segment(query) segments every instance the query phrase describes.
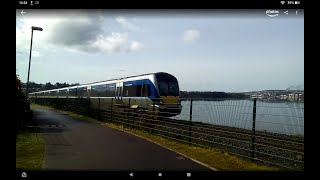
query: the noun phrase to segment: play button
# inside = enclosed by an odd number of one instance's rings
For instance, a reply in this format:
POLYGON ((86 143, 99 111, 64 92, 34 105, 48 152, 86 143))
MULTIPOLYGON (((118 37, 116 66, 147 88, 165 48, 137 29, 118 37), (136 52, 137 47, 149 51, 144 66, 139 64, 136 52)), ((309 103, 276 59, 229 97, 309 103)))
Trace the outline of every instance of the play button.
POLYGON ((133 177, 133 173, 128 174, 132 177, 133 177))

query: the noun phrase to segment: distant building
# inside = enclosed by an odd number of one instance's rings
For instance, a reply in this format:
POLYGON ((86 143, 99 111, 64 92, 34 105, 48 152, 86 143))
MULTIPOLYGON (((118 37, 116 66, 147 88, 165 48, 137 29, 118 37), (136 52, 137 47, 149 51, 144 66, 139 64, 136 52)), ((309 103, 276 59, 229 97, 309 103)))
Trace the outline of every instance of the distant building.
POLYGON ((297 93, 292 93, 288 94, 288 99, 292 101, 304 101, 304 93, 296 92, 297 93))
POLYGON ((288 96, 286 95, 280 95, 279 98, 282 99, 288 99, 288 96))
POLYGON ((262 99, 263 95, 262 97, 262 94, 255 94, 251 96, 253 98, 262 99))

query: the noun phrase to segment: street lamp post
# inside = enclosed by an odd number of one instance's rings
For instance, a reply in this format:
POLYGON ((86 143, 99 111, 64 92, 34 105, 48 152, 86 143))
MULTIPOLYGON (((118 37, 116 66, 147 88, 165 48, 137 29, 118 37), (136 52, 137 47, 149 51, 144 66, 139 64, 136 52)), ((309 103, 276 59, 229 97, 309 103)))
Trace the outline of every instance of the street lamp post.
POLYGON ((31 29, 32 30, 31 37, 30 53, 29 57, 29 61, 28 74, 28 75, 26 87, 26 98, 28 98, 28 86, 29 82, 30 68, 31 60, 32 46, 33 34, 33 30, 43 31, 41 30, 44 30, 40 27, 38 27, 32 26, 31 29))

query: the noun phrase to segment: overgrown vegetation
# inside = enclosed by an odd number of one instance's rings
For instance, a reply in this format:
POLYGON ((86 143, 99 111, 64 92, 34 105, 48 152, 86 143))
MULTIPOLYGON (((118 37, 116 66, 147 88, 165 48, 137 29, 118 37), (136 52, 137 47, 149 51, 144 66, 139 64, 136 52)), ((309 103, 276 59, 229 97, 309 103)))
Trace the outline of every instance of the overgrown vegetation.
MULTIPOLYGON (((48 90, 62 88, 66 87, 79 85, 79 83, 69 84, 65 82, 63 83, 55 82, 57 83, 53 84, 49 82, 45 83, 46 84, 41 84, 40 82, 40 84, 33 82, 29 82, 29 88, 28 86, 29 92, 29 93, 32 92, 48 90)), ((22 87, 24 88, 26 87, 26 83, 22 83, 22 87)))
POLYGON ((22 90, 22 84, 20 79, 17 74, 16 77, 16 116, 17 114, 16 123, 16 169, 41 169, 44 155, 44 141, 41 133, 39 128, 31 128, 25 125, 31 124, 32 114, 29 110, 27 101, 25 93, 22 90))
POLYGON ((41 133, 39 128, 26 128, 24 129, 19 131, 16 136, 16 168, 18 169, 22 169, 26 170, 31 169, 33 170, 42 168, 42 166, 44 155, 44 140, 41 133))
POLYGON ((25 103, 26 99, 25 95, 22 91, 22 84, 20 79, 18 75, 16 75, 16 107, 15 111, 17 116, 16 121, 16 131, 20 130, 22 128, 24 119, 25 119, 25 110, 24 112, 25 107, 25 103))

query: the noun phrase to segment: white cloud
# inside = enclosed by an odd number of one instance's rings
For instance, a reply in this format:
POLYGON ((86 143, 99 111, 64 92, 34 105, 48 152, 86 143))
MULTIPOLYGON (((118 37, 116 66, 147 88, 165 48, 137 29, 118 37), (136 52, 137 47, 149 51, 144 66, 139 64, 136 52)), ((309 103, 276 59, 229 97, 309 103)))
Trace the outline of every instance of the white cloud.
POLYGON ((137 41, 133 41, 130 43, 128 39, 128 33, 118 33, 114 32, 107 36, 100 35, 91 45, 91 48, 97 49, 100 51, 109 53, 120 52, 129 52, 141 50, 143 48, 143 44, 142 43, 137 41))
POLYGON ((131 31, 138 31, 142 29, 138 26, 133 24, 134 23, 129 23, 125 18, 121 17, 118 17, 115 19, 122 27, 131 31))
POLYGON ((183 41, 187 43, 192 43, 200 39, 200 31, 198 30, 188 30, 184 32, 183 35, 183 41))
POLYGON ((55 25, 56 24, 65 19, 66 18, 60 17, 62 18, 51 18, 53 17, 48 18, 42 17, 41 16, 34 18, 36 17, 29 16, 31 17, 25 16, 21 16, 17 18, 16 35, 16 43, 17 51, 26 51, 28 54, 29 52, 31 36, 31 26, 35 26, 42 27, 44 31, 34 31, 33 34, 33 46, 39 48, 44 48, 48 46, 41 46, 45 44, 46 44, 47 41, 50 35, 53 33, 52 30, 55 25))
POLYGON ((105 51, 108 53, 123 51, 124 51, 128 48, 126 47, 128 43, 127 37, 128 37, 127 33, 111 33, 111 35, 107 36, 99 35, 97 38, 94 43, 93 41, 92 47, 100 49, 101 51, 105 51))
POLYGON ((134 41, 131 43, 130 50, 133 51, 137 51, 143 48, 145 46, 141 43, 136 41, 134 41))
POLYGON ((36 51, 32 51, 32 57, 40 57, 41 56, 40 52, 35 50, 36 51))
MULTIPOLYGON (((93 14, 66 14, 68 15, 46 16, 17 16, 16 35, 16 53, 23 56, 29 53, 31 33, 31 26, 38 26, 43 28, 42 32, 38 31, 34 31, 33 36, 33 56, 38 57, 43 54, 50 52, 54 53, 54 50, 62 48, 69 51, 85 52, 89 53, 94 52, 104 52, 109 53, 124 52, 128 52, 140 50, 142 48, 142 44, 136 40, 130 39, 128 33, 122 33, 114 31, 110 32, 106 29, 105 18, 98 18, 93 14), (38 51, 38 53, 34 53, 34 51, 38 51)), ((129 23, 125 18, 120 17, 116 19, 119 24, 117 28, 121 26, 131 30, 139 30, 139 27, 129 23)))

